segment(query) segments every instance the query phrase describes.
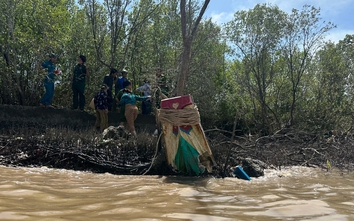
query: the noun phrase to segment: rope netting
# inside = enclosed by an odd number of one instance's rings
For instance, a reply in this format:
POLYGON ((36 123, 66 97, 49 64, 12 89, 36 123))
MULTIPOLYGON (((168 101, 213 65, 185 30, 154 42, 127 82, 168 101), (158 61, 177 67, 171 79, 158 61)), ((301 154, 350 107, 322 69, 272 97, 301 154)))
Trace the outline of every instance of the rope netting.
POLYGON ((200 123, 200 117, 198 109, 195 105, 191 106, 188 106, 184 109, 158 109, 157 111, 158 117, 158 121, 161 122, 166 122, 171 124, 175 126, 192 125, 196 125, 200 123))

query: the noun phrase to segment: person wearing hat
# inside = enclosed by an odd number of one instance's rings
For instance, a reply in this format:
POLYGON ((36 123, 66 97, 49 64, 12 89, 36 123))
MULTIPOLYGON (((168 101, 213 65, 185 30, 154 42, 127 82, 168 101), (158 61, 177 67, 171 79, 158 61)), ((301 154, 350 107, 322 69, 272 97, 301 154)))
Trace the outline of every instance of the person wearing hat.
POLYGON ((86 66, 85 67, 86 58, 84 55, 80 55, 77 59, 78 64, 75 67, 73 73, 72 85, 73 97, 73 104, 72 109, 75 109, 80 108, 80 110, 84 110, 85 102, 85 95, 84 95, 86 80, 86 76, 88 76, 88 74, 86 66))
POLYGON ((142 101, 146 100, 151 97, 149 96, 139 96, 132 93, 131 94, 132 86, 130 82, 127 82, 123 84, 125 84, 126 88, 129 92, 125 92, 121 98, 119 102, 119 106, 121 107, 125 107, 125 113, 124 113, 127 120, 127 124, 126 128, 128 132, 132 133, 135 137, 137 135, 135 129, 134 122, 137 117, 138 113, 138 109, 136 105, 136 101, 142 101))
POLYGON ((115 90, 116 94, 122 89, 124 88, 123 83, 127 81, 129 81, 129 79, 127 77, 128 73, 127 70, 123 69, 121 73, 122 75, 117 81, 115 86, 115 90))
POLYGON ((52 108, 52 101, 54 94, 54 86, 55 76, 56 74, 60 74, 60 70, 58 70, 55 64, 57 58, 55 54, 51 54, 49 57, 49 60, 47 60, 42 63, 42 67, 46 69, 47 73, 44 80, 45 93, 41 99, 40 102, 40 106, 44 107, 48 107, 52 108))
POLYGON ((108 94, 107 96, 108 87, 105 83, 101 86, 101 90, 95 95, 94 100, 94 104, 96 112, 96 117, 95 128, 100 131, 103 132, 108 126, 108 94))
POLYGON ((108 110, 110 111, 112 110, 113 100, 113 91, 112 93, 113 85, 116 83, 117 79, 117 75, 118 71, 116 69, 112 68, 110 70, 110 74, 105 76, 103 82, 104 85, 105 83, 108 87, 108 110))

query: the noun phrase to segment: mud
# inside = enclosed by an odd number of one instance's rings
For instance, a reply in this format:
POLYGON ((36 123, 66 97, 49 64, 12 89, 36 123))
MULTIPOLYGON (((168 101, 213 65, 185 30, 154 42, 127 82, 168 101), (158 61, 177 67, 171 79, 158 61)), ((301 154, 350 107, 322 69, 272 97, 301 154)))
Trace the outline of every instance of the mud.
MULTIPOLYGON (((0 164, 11 166, 39 167, 44 166, 55 168, 90 171, 100 173, 108 172, 114 174, 143 174, 166 175, 179 175, 166 163, 163 140, 159 140, 157 135, 152 134, 155 128, 155 119, 154 115, 146 116, 139 116, 137 122, 138 138, 124 136, 109 140, 105 140, 102 135, 94 130, 92 126, 95 120, 93 113, 68 110, 50 109, 35 107, 9 106, 0 106, 0 164)), ((344 170, 354 170, 354 137, 350 131, 342 134, 326 135, 319 133, 299 131, 289 129, 270 136, 259 137, 253 136, 237 136, 233 143, 230 142, 230 133, 218 130, 206 130, 206 134, 216 161, 212 174, 204 174, 204 176, 226 177, 232 175, 232 168, 237 165, 242 165, 242 161, 246 158, 250 158, 264 162, 267 168, 273 168, 280 169, 285 166, 292 166, 296 165, 312 167, 318 167, 328 170, 334 167, 344 170)), ((120 122, 114 117, 118 115, 114 113, 110 116, 110 125, 116 125, 120 122)))

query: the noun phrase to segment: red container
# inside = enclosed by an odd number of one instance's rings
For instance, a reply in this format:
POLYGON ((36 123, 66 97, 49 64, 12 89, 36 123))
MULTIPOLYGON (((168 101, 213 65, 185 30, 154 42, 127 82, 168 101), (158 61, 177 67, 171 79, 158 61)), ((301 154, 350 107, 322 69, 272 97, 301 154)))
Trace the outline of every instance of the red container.
POLYGON ((161 108, 164 109, 182 109, 187 106, 193 104, 193 100, 191 95, 184 95, 186 96, 181 96, 165 99, 161 100, 161 108))

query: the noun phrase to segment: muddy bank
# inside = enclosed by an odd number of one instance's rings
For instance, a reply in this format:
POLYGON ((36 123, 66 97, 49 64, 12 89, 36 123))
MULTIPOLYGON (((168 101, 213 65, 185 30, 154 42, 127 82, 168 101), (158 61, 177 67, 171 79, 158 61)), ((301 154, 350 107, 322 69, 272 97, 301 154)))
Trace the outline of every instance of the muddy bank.
POLYGON ((4 165, 17 166, 28 166, 32 167, 45 166, 53 168, 59 168, 97 172, 109 172, 115 174, 141 174, 150 167, 150 164, 155 152, 157 138, 146 133, 141 133, 139 137, 135 139, 125 137, 115 140, 103 140, 102 135, 91 131, 81 131, 79 132, 67 129, 54 129, 52 128, 41 134, 34 131, 26 134, 22 133, 18 136, 0 136, 0 163, 4 165))
MULTIPOLYGON (((29 132, 19 131, 18 135, 0 135, 0 163, 4 165, 37 167, 41 166, 98 172, 109 172, 115 174, 141 174, 168 175, 179 175, 167 164, 163 145, 158 145, 158 137, 146 132, 139 134, 137 139, 126 137, 120 137, 113 140, 104 140, 102 135, 91 131, 75 131, 68 129, 60 129, 50 128, 44 133, 40 133, 33 130, 29 132)), ((210 145, 216 161, 212 174, 203 174, 218 177, 231 176, 231 168, 237 165, 242 165, 245 158, 263 161, 265 166, 261 169, 270 168, 281 169, 282 167, 298 165, 312 167, 318 167, 328 170, 334 167, 347 170, 354 170, 354 148, 352 144, 354 140, 354 136, 339 136, 323 139, 310 134, 302 134, 298 132, 293 134, 274 135, 247 141, 245 136, 233 144, 228 143, 228 139, 220 134, 216 137, 209 136, 210 145)))
MULTIPOLYGON (((68 128, 74 130, 86 130, 92 128, 96 120, 94 110, 88 110, 85 112, 77 110, 63 109, 54 109, 31 106, 5 105, 0 105, 0 128, 4 134, 5 132, 11 129, 22 129, 26 128, 30 129, 34 128, 38 129, 42 128, 44 133, 46 128, 68 128)), ((150 131, 155 129, 155 115, 138 115, 136 122, 137 129, 141 131, 146 130, 150 131)), ((119 126, 119 114, 116 112, 109 112, 109 125, 115 126, 119 126)))
POLYGON ((216 132, 207 132, 207 136, 210 137, 210 141, 213 151, 215 157, 219 163, 225 162, 229 165, 235 165, 242 164, 243 158, 250 158, 262 161, 270 168, 280 169, 285 166, 297 166, 316 167, 328 170, 335 168, 352 171, 354 168, 354 135, 351 133, 332 135, 325 135, 321 133, 308 132, 296 130, 286 129, 270 136, 256 137, 245 136, 239 137, 231 144, 228 137, 224 133, 216 132))
MULTIPOLYGON (((113 139, 105 138, 91 128, 95 118, 88 113, 66 110, 40 110, 33 108, 32 112, 21 111, 21 107, 15 107, 17 112, 1 112, 0 121, 0 128, 2 132, 0 136, 0 164, 15 166, 29 166, 34 167, 41 166, 98 172, 109 172, 115 174, 138 174, 175 175, 179 174, 167 165, 163 143, 158 144, 158 136, 152 134, 151 130, 141 129, 137 139, 123 135, 118 136, 113 139), (54 115, 58 117, 47 118, 54 115)), ((334 167, 346 170, 354 170, 354 137, 349 131, 345 134, 326 135, 288 129, 269 136, 260 137, 252 136, 237 136, 234 142, 230 143, 230 132, 217 130, 206 130, 206 135, 209 141, 216 163, 212 174, 204 174, 218 177, 231 176, 232 167, 244 164, 246 157, 264 162, 260 169, 269 168, 275 168, 280 169, 284 166, 292 166, 297 165, 322 168, 328 170, 334 167)), ((154 120, 151 124, 141 121, 146 128, 154 129, 154 120)), ((25 107, 27 111, 32 109, 25 107)))
MULTIPOLYGON (((86 170, 96 172, 108 172, 118 174, 139 174, 146 170, 150 167, 156 148, 157 137, 152 135, 156 128, 155 115, 139 115, 136 121, 136 128, 140 135, 137 139, 131 139, 125 136, 117 139, 106 140, 101 134, 94 130, 94 124, 96 119, 94 111, 83 112, 77 110, 61 109, 51 109, 38 107, 7 105, 0 105, 0 164, 14 166, 28 166, 32 167, 41 166, 79 170, 86 170)), ((119 115, 116 111, 109 114, 109 125, 119 126, 119 115)))

